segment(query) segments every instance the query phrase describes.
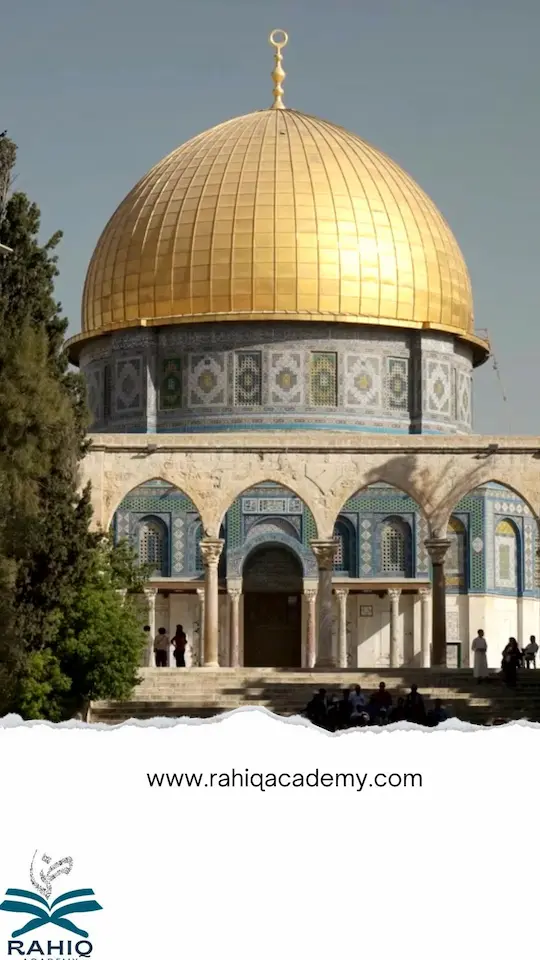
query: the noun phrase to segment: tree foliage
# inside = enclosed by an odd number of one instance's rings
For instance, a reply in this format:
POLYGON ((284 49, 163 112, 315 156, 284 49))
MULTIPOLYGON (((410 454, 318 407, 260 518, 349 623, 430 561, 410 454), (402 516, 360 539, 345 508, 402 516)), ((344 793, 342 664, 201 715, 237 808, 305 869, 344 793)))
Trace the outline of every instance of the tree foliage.
POLYGON ((62 718, 88 697, 122 697, 133 686, 141 653, 140 628, 131 605, 123 606, 119 589, 140 589, 145 579, 129 550, 91 531, 90 489, 80 491, 78 468, 88 446, 86 431, 89 423, 82 377, 69 371, 63 345, 67 322, 54 295, 54 282, 58 272, 56 250, 62 234, 56 232, 46 244, 39 244, 40 216, 37 206, 21 193, 5 194, 15 159, 15 146, 5 137, 0 137, 0 241, 14 252, 0 257, 0 620, 3 628, 0 638, 0 698, 2 709, 15 709, 26 717, 62 718))

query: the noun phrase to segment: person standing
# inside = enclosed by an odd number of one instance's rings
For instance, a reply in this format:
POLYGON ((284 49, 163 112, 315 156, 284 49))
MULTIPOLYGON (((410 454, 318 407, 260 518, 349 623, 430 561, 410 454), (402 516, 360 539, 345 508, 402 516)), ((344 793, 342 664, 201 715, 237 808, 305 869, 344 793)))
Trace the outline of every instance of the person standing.
POLYGON ((512 688, 516 686, 517 680, 517 671, 522 659, 522 655, 515 638, 511 637, 503 651, 502 660, 502 670, 505 682, 507 686, 512 688))
POLYGON ((156 667, 167 667, 168 665, 169 638, 164 627, 160 627, 154 641, 154 647, 156 667))
POLYGON ((171 642, 174 649, 173 652, 177 668, 185 667, 185 652, 187 644, 187 638, 182 625, 177 625, 175 634, 171 642))
POLYGON ((489 674, 487 658, 487 642, 485 638, 483 629, 479 629, 477 635, 472 642, 473 662, 473 676, 480 684, 489 674))

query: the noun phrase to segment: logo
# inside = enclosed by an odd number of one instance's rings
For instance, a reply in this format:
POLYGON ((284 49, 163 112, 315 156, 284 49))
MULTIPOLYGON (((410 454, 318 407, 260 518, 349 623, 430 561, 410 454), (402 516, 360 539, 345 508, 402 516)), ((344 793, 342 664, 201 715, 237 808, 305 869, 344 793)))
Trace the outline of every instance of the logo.
MULTIPOLYGON (((10 913, 24 915, 31 918, 12 931, 12 938, 22 937, 47 925, 53 925, 81 938, 79 942, 73 944, 73 953, 80 956, 89 956, 93 948, 88 938, 88 932, 79 925, 80 921, 77 915, 94 912, 102 909, 91 888, 77 888, 64 893, 52 899, 53 884, 60 876, 68 876, 73 868, 73 859, 68 856, 53 862, 51 857, 46 854, 39 859, 36 851, 32 860, 29 873, 31 883, 35 891, 18 888, 7 888, 5 898, 0 904, 0 910, 10 913), (77 922, 69 918, 77 916, 77 922)), ((42 950, 39 942, 34 940, 29 949, 25 951, 23 941, 11 939, 8 943, 8 955, 16 954, 21 955, 38 953, 45 955, 54 951, 65 956, 72 956, 72 941, 62 941, 54 946, 48 941, 46 950, 42 950)))

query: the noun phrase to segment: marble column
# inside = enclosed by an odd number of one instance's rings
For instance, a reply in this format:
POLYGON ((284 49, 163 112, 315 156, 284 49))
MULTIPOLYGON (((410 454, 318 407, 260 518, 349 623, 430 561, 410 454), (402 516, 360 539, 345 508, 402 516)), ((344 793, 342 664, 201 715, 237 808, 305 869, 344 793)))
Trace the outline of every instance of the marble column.
POLYGON ((240 628, 239 607, 242 590, 238 588, 228 589, 230 612, 230 666, 236 668, 240 666, 240 628))
POLYGON ((420 588, 419 592, 421 605, 421 665, 424 669, 430 666, 430 638, 431 629, 429 613, 429 609, 430 589, 426 587, 420 588))
POLYGON ((199 543, 205 571, 205 610, 204 633, 204 666, 210 668, 219 667, 219 601, 218 578, 218 565, 224 542, 220 539, 203 539, 199 543))
POLYGON ((347 601, 349 592, 347 588, 336 588, 334 591, 338 601, 338 666, 341 668, 347 668, 348 664, 347 649, 347 601))
POLYGON ((204 633, 205 611, 205 588, 197 588, 196 591, 199 603, 199 627, 198 648, 194 651, 195 659, 193 666, 203 666, 204 662, 204 633))
POLYGON ((333 652, 332 635, 333 608, 332 599, 332 586, 333 564, 338 545, 336 540, 311 540, 311 546, 317 560, 319 575, 318 598, 318 638, 316 664, 317 667, 335 668, 336 664, 333 652))
POLYGON ((432 583, 432 611, 431 666, 440 667, 446 667, 446 590, 444 566, 445 557, 451 542, 449 539, 432 537, 426 540, 425 545, 432 563, 433 570, 432 583))
POLYGON ((399 666, 398 662, 401 644, 399 608, 399 602, 401 594, 401 589, 389 589, 388 594, 390 602, 390 640, 389 663, 390 668, 395 668, 399 666))
POLYGON ((157 590, 154 588, 146 588, 144 591, 147 603, 147 624, 150 628, 147 650, 145 652, 144 665, 149 667, 154 665, 154 641, 156 633, 156 602, 157 590))
POLYGON ((313 589, 307 589, 303 592, 306 599, 307 614, 306 631, 306 667, 310 669, 315 666, 316 658, 316 608, 317 590, 313 589))

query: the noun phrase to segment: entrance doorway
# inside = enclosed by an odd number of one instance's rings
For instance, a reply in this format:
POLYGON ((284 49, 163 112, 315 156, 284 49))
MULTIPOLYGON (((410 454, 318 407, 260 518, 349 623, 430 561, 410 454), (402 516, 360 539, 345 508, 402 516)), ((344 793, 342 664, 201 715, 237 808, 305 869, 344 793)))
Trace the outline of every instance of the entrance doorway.
POLYGON ((296 556, 285 547, 270 545, 255 550, 246 560, 243 573, 244 611, 244 666, 249 667, 301 668, 301 612, 303 577, 302 567, 296 556))

